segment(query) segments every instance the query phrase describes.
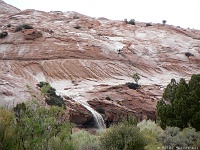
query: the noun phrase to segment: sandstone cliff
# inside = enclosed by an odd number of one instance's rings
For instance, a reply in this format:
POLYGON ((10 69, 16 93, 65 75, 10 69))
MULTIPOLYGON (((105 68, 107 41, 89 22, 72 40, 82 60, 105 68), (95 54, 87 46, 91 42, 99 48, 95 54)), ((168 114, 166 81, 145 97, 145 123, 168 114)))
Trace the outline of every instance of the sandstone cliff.
POLYGON ((113 102, 113 108, 120 107, 118 110, 123 109, 124 112, 127 109, 131 111, 142 112, 150 118, 155 116, 155 107, 157 99, 161 96, 163 89, 170 80, 172 78, 178 79, 182 77, 188 79, 193 73, 199 73, 200 67, 200 31, 171 26, 169 25, 154 24, 146 28, 145 23, 136 22, 136 26, 127 24, 123 21, 109 20, 105 18, 93 18, 74 12, 46 12, 34 10, 29 10, 21 11, 0 1, 1 5, 0 18, 0 32, 4 31, 8 32, 8 36, 0 40, 0 105, 14 105, 19 102, 30 99, 31 95, 27 87, 31 87, 33 92, 37 91, 36 84, 41 81, 46 81, 51 83, 56 89, 59 94, 68 96, 74 99, 91 100, 97 98, 96 104, 92 104, 96 101, 90 102, 92 106, 99 105, 103 107, 104 103, 102 99, 105 99, 106 95, 111 95, 117 101, 124 101, 119 105, 113 102), (132 82, 131 75, 137 72, 141 77, 139 83, 146 88, 140 91, 131 91, 125 88, 114 91, 111 87, 128 82, 132 82), (15 32, 16 27, 23 24, 30 24, 34 29, 28 29, 17 32, 15 32), (195 56, 188 57, 184 54, 188 51, 195 56), (102 92, 105 88, 108 93, 102 92), (11 27, 7 26, 10 23, 11 27), (41 34, 39 37, 37 33, 41 34))

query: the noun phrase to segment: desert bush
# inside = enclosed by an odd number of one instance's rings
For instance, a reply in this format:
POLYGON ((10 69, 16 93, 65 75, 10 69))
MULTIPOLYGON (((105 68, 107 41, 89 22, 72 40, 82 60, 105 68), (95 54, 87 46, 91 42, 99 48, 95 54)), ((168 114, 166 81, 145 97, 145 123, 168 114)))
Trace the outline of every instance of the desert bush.
POLYGON ((4 108, 0 108, 0 149, 3 150, 12 149, 14 146, 14 141, 13 136, 15 131, 14 128, 14 117, 13 113, 8 110, 4 108))
POLYGON ((163 134, 161 134, 158 138, 163 144, 163 145, 167 147, 167 149, 175 149, 179 147, 192 147, 196 143, 199 138, 200 140, 200 134, 197 132, 196 132, 194 128, 186 128, 182 131, 177 127, 167 127, 163 134))
POLYGON ((99 140, 97 136, 91 134, 85 131, 80 130, 80 131, 77 132, 72 134, 72 139, 73 145, 75 150, 100 150, 99 140))
POLYGON ((140 79, 140 77, 138 73, 136 73, 132 75, 132 77, 136 83, 137 85, 138 83, 138 82, 140 79))
POLYGON ((33 27, 31 25, 27 24, 21 24, 23 25, 19 25, 15 28, 15 32, 22 31, 20 30, 27 29, 33 29, 33 27))
POLYGON ((127 25, 128 23, 127 19, 124 19, 124 21, 127 25))
POLYGON ((151 26, 153 25, 150 23, 146 23, 146 27, 151 26))
POLYGON ((198 139, 197 140, 194 144, 193 146, 198 148, 199 150, 200 148, 200 138, 198 139))
POLYGON ((78 25, 73 28, 77 29, 81 29, 81 27, 82 26, 78 25))
POLYGON ((102 134, 100 136, 100 146, 102 150, 122 150, 144 150, 144 148, 146 144, 145 140, 143 136, 139 131, 139 128, 133 126, 122 124, 120 124, 116 126, 113 126, 108 129, 102 134))
POLYGON ((38 88, 39 86, 41 91, 47 98, 46 97, 45 101, 48 105, 52 106, 52 105, 61 107, 66 108, 66 105, 62 97, 57 95, 56 92, 56 90, 50 86, 50 84, 46 82, 41 82, 37 84, 38 88))
POLYGON ((189 58, 190 56, 194 56, 195 55, 189 52, 186 52, 185 55, 186 56, 189 58))
POLYGON ((128 24, 135 25, 135 19, 130 19, 132 20, 128 21, 128 24))
POLYGON ((45 101, 48 105, 52 106, 52 105, 61 107, 66 108, 65 104, 62 98, 63 97, 57 96, 49 96, 49 97, 45 99, 45 101))
POLYGON ((122 120, 122 122, 124 125, 128 125, 135 126, 137 125, 137 119, 135 118, 136 117, 131 114, 130 115, 129 113, 128 118, 127 117, 122 120))
POLYGON ((0 33, 0 38, 5 38, 8 34, 9 33, 5 31, 0 33))
POLYGON ((108 96, 107 95, 105 99, 111 101, 111 98, 108 96))
POLYGON ((46 85, 48 85, 48 83, 46 82, 42 82, 44 81, 40 82, 37 84, 36 85, 41 88, 46 85))
POLYGON ((140 131, 146 130, 155 131, 155 133, 159 135, 160 134, 163 132, 163 129, 153 121, 149 120, 143 120, 137 124, 137 128, 138 126, 140 129, 140 131))
POLYGON ((137 125, 140 129, 140 132, 143 133, 144 136, 147 142, 147 146, 144 148, 147 150, 154 150, 158 148, 159 147, 163 147, 163 144, 157 140, 159 135, 161 135, 163 132, 162 128, 159 126, 154 122, 150 120, 146 121, 147 120, 143 120, 143 121, 137 124, 137 125))
POLYGON ((162 20, 163 25, 165 25, 167 21, 166 20, 162 20))
POLYGON ((139 88, 140 87, 137 83, 127 82, 125 85, 131 89, 134 89, 135 90, 139 88))

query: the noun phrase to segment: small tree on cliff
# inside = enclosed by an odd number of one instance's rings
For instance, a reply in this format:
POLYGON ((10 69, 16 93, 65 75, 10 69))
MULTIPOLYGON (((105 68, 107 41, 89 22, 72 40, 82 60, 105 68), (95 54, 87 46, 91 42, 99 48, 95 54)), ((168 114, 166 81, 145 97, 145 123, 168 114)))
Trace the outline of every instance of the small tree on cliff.
POLYGON ((163 25, 165 25, 167 21, 166 20, 162 20, 163 25))
POLYGON ((163 129, 167 126, 176 126, 183 129, 189 126, 195 127, 197 131, 200 131, 200 74, 196 74, 198 75, 192 75, 191 79, 190 79, 189 83, 186 83, 185 79, 181 79, 179 83, 178 83, 173 79, 168 85, 164 92, 162 100, 160 100, 157 104, 157 108, 158 120, 160 120, 160 124, 163 129))
POLYGON ((134 79, 137 84, 138 84, 138 82, 140 79, 140 77, 138 73, 134 73, 136 74, 133 74, 132 78, 134 79))

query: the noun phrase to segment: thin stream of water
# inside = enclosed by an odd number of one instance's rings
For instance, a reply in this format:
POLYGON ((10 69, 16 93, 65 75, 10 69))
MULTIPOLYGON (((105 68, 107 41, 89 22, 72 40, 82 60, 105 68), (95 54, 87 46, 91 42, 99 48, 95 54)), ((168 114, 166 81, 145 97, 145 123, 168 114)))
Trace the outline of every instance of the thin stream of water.
POLYGON ((95 120, 96 126, 97 126, 99 130, 105 129, 106 127, 102 116, 96 111, 91 107, 90 106, 86 101, 80 100, 76 100, 76 99, 74 100, 78 102, 83 106, 87 109, 87 110, 91 112, 95 120))

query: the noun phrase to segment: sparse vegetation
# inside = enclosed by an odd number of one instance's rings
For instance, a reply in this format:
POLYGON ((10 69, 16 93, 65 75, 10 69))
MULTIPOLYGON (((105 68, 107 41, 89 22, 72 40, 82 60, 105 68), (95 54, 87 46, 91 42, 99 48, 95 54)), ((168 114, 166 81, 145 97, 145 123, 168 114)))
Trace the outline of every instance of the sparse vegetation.
POLYGON ((162 20, 163 25, 165 25, 167 21, 166 20, 162 20))
POLYGON ((49 83, 45 82, 39 82, 41 83, 37 84, 38 88, 39 86, 41 91, 46 97, 46 99, 45 100, 47 104, 51 106, 53 105, 61 107, 66 108, 66 104, 65 104, 63 99, 62 97, 57 95, 55 91, 56 91, 55 89, 51 87, 49 83))
POLYGON ((111 101, 111 98, 108 96, 107 95, 105 99, 111 101))
POLYGON ((124 22, 127 24, 135 25, 136 23, 135 24, 135 19, 130 19, 128 22, 127 19, 124 19, 124 22))
POLYGON ((140 79, 140 77, 138 73, 135 73, 135 75, 134 73, 132 77, 136 83, 137 85, 138 83, 138 82, 140 79))
POLYGON ((186 52, 185 55, 186 56, 189 58, 190 56, 194 56, 195 55, 189 52, 186 52))
POLYGON ((23 24, 21 25, 20 25, 15 28, 15 32, 22 31, 20 30, 27 29, 33 29, 33 27, 31 25, 27 24, 23 24))
POLYGON ((74 17, 73 15, 73 19, 79 19, 79 16, 75 15, 74 17))
POLYGON ((146 23, 146 27, 151 26, 153 25, 150 23, 146 23))
POLYGON ((126 125, 135 126, 137 126, 137 119, 135 118, 136 117, 131 114, 130 115, 129 113, 128 118, 127 118, 122 122, 126 125))
POLYGON ((73 28, 77 29, 81 29, 81 27, 82 26, 78 25, 73 28))
POLYGON ((137 83, 127 82, 125 85, 131 89, 134 89, 135 90, 139 88, 140 87, 137 83))
POLYGON ((169 148, 173 149, 177 148, 178 149, 185 147, 190 147, 194 146, 194 145, 200 137, 200 133, 196 132, 194 128, 186 128, 181 131, 178 127, 167 127, 165 131, 161 134, 159 135, 158 140, 162 142, 165 147, 169 147, 169 148))
POLYGON ((135 25, 135 19, 131 19, 128 23, 128 24, 135 25))
POLYGON ((127 19, 124 19, 124 21, 127 25, 128 23, 127 19))
POLYGON ((8 34, 9 33, 5 31, 0 33, 0 38, 5 38, 8 34))

